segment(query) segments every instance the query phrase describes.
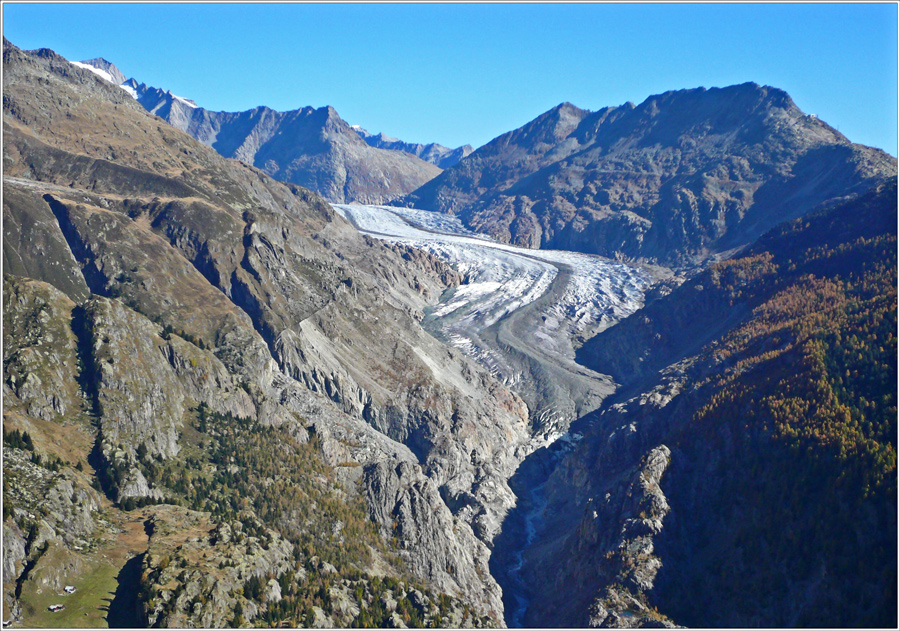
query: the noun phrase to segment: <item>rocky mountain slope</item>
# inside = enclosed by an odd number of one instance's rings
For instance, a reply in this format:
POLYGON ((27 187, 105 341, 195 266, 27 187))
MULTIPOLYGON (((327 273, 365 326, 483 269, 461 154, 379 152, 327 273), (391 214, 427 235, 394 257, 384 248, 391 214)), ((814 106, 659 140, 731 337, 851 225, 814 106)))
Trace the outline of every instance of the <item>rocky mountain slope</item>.
POLYGON ((411 143, 387 136, 383 133, 373 134, 358 126, 351 126, 370 146, 409 153, 444 169, 452 167, 475 150, 469 144, 453 149, 448 148, 436 143, 423 144, 419 143, 411 143))
POLYGON ((706 627, 897 626, 896 449, 897 416, 897 270, 896 181, 890 180, 867 194, 782 225, 767 234, 742 257, 717 264, 590 341, 581 351, 581 360, 616 377, 625 387, 584 430, 584 437, 542 486, 542 502, 532 503, 540 515, 536 541, 524 553, 523 577, 533 597, 525 615, 526 625, 631 627, 676 623, 706 627))
POLYGON ((419 326, 425 308, 459 277, 428 255, 413 257, 361 235, 315 193, 274 180, 260 170, 226 158, 145 111, 126 91, 46 50, 25 52, 4 41, 4 368, 4 427, 33 437, 33 457, 6 443, 11 462, 29 457, 37 468, 8 494, 4 549, 16 550, 4 567, 5 616, 28 625, 56 621, 41 603, 89 567, 96 582, 76 583, 87 601, 120 573, 124 594, 141 590, 138 605, 124 608, 145 622, 178 625, 279 615, 296 625, 307 619, 331 626, 382 616, 448 625, 503 624, 501 594, 488 569, 489 546, 514 498, 507 485, 528 439, 527 411, 521 400, 462 354, 437 342, 419 326), (221 573, 223 594, 180 592, 155 559, 154 542, 138 525, 158 518, 197 523, 196 544, 180 567, 238 551, 250 569, 221 573), (298 463, 298 477, 235 475, 241 471, 263 471, 279 448, 298 463), (222 548, 204 534, 240 523, 258 543, 222 548), (60 474, 76 492, 60 494, 61 508, 23 498, 40 496, 60 474), (93 503, 104 508, 81 527, 57 517, 93 503), (277 611, 273 579, 290 599, 277 611), (203 513, 158 512, 160 502, 203 513), (232 609, 207 616, 210 601, 232 609), (312 597, 315 590, 337 590, 327 599, 312 597), (262 590, 245 587, 250 578, 264 581, 262 590), (386 593, 379 577, 394 577, 386 593), (49 572, 53 583, 34 582, 49 572))
POLYGON ((287 112, 279 112, 263 106, 243 112, 214 112, 198 106, 194 101, 139 82, 133 78, 126 80, 119 69, 103 58, 78 63, 96 68, 105 73, 105 77, 131 94, 144 108, 214 149, 227 158, 235 158, 257 167, 275 179, 301 185, 334 202, 380 203, 402 195, 420 186, 441 172, 437 165, 451 163, 465 152, 465 148, 451 150, 435 144, 413 145, 390 139, 394 142, 369 142, 341 118, 332 107, 315 108, 307 107, 287 112))
POLYGON ((777 223, 800 216, 825 201, 863 192, 881 177, 896 172, 896 159, 879 150, 853 144, 824 122, 799 110, 784 91, 750 83, 724 88, 681 90, 652 96, 638 106, 631 103, 590 113, 565 102, 520 128, 496 138, 396 204, 459 215, 466 226, 507 242, 530 247, 566 249, 688 268, 749 243, 777 223))

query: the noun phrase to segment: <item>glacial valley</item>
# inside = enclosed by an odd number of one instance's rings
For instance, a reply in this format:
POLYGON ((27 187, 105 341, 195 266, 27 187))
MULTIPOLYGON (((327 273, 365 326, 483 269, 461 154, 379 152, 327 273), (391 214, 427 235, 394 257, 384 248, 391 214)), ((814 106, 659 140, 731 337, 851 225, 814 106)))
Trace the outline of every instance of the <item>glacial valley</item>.
POLYGON ((349 126, 331 107, 219 113, 131 80, 103 59, 73 64, 49 49, 25 51, 4 39, 3 277, 3 626, 308 627, 459 627, 896 626, 897 160, 879 149, 853 144, 835 129, 800 110, 783 90, 755 84, 679 90, 591 113, 566 102, 477 149, 406 143, 349 126))
POLYGON ((575 350, 582 342, 643 306, 643 295, 662 269, 631 265, 592 255, 564 251, 534 250, 508 245, 469 231, 453 216, 401 207, 334 204, 334 208, 362 232, 389 242, 401 243, 432 254, 456 268, 464 279, 459 286, 446 290, 438 303, 430 307, 423 324, 434 336, 459 349, 489 369, 493 375, 529 402, 535 445, 547 446, 564 434, 572 421, 592 411, 616 388, 610 377, 581 366, 575 360, 575 350))

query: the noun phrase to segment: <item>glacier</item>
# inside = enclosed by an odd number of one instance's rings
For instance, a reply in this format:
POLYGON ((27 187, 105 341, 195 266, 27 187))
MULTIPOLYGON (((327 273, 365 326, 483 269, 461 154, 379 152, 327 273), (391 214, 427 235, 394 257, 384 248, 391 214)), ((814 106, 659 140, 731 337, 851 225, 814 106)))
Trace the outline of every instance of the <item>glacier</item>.
POLYGON ((610 377, 593 372, 575 362, 575 351, 583 342, 643 306, 645 293, 654 281, 653 273, 647 268, 588 254, 564 251, 527 249, 506 244, 467 229, 456 216, 411 208, 354 204, 332 204, 333 208, 365 235, 421 249, 451 264, 465 277, 461 285, 445 292, 437 305, 430 309, 423 324, 436 337, 457 348, 488 368, 494 376, 519 393, 529 406, 536 436, 546 445, 563 436, 572 420, 592 411, 616 388, 610 377))

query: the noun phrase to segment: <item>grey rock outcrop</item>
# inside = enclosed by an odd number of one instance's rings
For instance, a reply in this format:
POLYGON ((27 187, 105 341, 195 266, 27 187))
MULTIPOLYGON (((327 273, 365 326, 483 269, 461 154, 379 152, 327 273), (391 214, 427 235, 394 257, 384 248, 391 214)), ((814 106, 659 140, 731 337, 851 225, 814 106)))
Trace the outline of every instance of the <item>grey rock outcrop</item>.
POLYGON ((109 449, 120 449, 133 454, 142 443, 151 454, 166 458, 176 456, 179 450, 177 438, 185 408, 183 395, 173 372, 158 344, 165 342, 157 336, 158 328, 147 320, 114 300, 95 298, 87 311, 93 335, 91 353, 95 359, 97 394, 102 436, 109 449))
POLYGON ((545 486, 548 494, 541 530, 533 546, 525 552, 526 579, 530 585, 540 586, 541 594, 527 609, 525 623, 539 626, 552 622, 571 626, 614 627, 674 626, 670 620, 652 607, 650 599, 661 563, 654 551, 654 538, 663 531, 670 506, 659 485, 672 457, 668 446, 651 443, 663 429, 640 422, 666 407, 680 391, 681 379, 676 376, 653 391, 612 407, 600 417, 597 440, 585 440, 564 459, 545 486))
POLYGON ((400 554, 417 574, 433 576, 435 584, 441 591, 461 597, 479 610, 490 611, 502 610, 499 588, 494 581, 484 581, 481 577, 489 574, 487 563, 489 551, 445 506, 436 489, 417 464, 404 462, 396 466, 383 462, 366 467, 364 474, 364 484, 369 505, 373 507, 373 515, 382 528, 385 536, 393 536, 405 542, 400 554))
POLYGON ((72 310, 76 306, 55 287, 40 282, 6 277, 4 281, 4 373, 6 384, 10 387, 29 415, 48 421, 63 416, 74 418, 82 411, 83 401, 77 389, 78 365, 76 339, 71 329, 72 310))
POLYGON ((97 512, 100 507, 100 496, 70 472, 57 472, 33 462, 29 453, 18 449, 4 448, 4 459, 9 478, 8 500, 33 523, 37 524, 38 537, 26 543, 29 549, 39 547, 47 541, 57 541, 69 547, 78 546, 87 547, 99 525, 97 512))
POLYGON ((251 622, 261 613, 257 604, 242 597, 240 590, 251 577, 280 576, 291 567, 290 557, 294 547, 274 531, 268 529, 262 537, 240 535, 235 537, 230 533, 242 531, 241 523, 221 523, 210 532, 209 515, 175 507, 161 507, 154 510, 149 548, 144 558, 142 570, 146 577, 144 587, 152 596, 144 605, 144 615, 147 626, 223 628, 236 619, 251 622), (184 541, 183 532, 187 529, 203 534, 184 541), (205 560, 201 566, 191 560, 202 556, 205 560), (236 616, 234 612, 239 604, 242 613, 236 616))
POLYGON ((13 524, 3 529, 3 549, 4 553, 3 564, 3 583, 13 583, 21 573, 26 555, 25 548, 26 540, 24 535, 16 525, 13 524))

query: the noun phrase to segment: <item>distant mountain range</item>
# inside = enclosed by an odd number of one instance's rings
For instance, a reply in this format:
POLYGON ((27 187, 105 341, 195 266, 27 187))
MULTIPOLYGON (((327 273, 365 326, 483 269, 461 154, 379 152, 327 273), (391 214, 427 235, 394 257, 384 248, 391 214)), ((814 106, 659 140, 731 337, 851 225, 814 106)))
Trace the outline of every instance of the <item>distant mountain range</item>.
POLYGON ((467 144, 455 149, 451 149, 436 143, 423 144, 419 143, 410 143, 390 137, 382 133, 372 134, 359 126, 353 125, 352 127, 370 146, 409 153, 444 169, 452 167, 475 150, 467 144))
POLYGON ((123 72, 102 57, 74 64, 90 69, 103 78, 122 87, 149 111, 215 149, 223 156, 239 159, 261 169, 274 178, 298 184, 317 192, 333 202, 381 203, 414 190, 472 151, 469 145, 452 149, 433 143, 425 145, 401 141, 381 134, 373 135, 359 127, 348 125, 331 106, 319 108, 307 107, 286 112, 279 112, 263 106, 242 112, 215 112, 198 106, 194 101, 132 79, 125 80, 123 72))
POLYGON ((564 102, 520 128, 497 137, 396 204, 459 215, 466 226, 520 246, 573 250, 679 266, 692 266, 745 245, 782 220, 797 218, 828 199, 864 192, 880 179, 896 175, 896 159, 883 151, 854 144, 820 119, 804 114, 783 90, 749 83, 724 88, 680 90, 652 96, 637 106, 631 103, 591 112, 564 102))

